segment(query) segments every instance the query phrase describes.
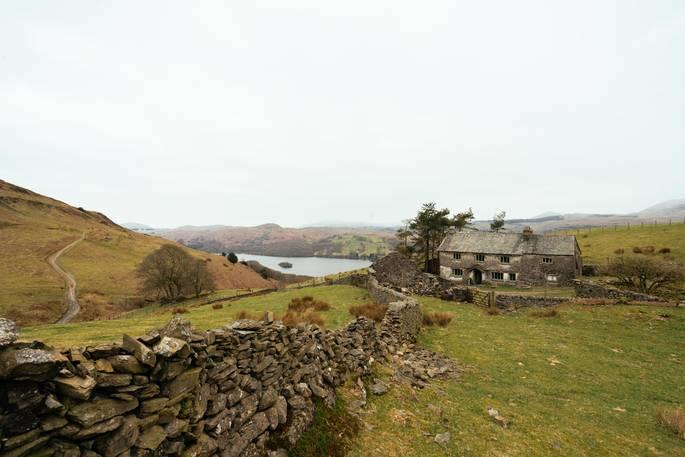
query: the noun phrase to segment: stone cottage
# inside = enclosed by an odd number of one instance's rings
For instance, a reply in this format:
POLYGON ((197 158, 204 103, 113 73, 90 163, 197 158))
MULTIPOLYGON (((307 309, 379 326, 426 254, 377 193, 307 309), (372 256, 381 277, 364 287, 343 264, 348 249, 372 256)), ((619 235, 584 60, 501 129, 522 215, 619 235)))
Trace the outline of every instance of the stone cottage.
POLYGON ((449 234, 443 241, 438 249, 440 277, 469 284, 479 284, 484 283, 518 285, 567 285, 582 274, 581 252, 574 235, 544 235, 536 234, 528 227, 521 233, 466 231, 449 234))

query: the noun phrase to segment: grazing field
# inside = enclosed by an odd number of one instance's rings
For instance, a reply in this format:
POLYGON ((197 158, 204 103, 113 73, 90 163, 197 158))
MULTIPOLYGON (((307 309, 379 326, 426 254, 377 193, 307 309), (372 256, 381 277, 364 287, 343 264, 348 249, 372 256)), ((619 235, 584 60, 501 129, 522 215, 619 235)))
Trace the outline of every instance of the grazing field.
POLYGON ((628 306, 593 307, 576 305, 559 306, 557 317, 534 317, 531 310, 509 315, 489 315, 472 305, 461 305, 430 298, 419 298, 425 311, 446 311, 454 314, 454 319, 445 327, 432 327, 421 331, 420 344, 453 357, 464 367, 459 380, 437 382, 422 390, 394 385, 386 396, 371 398, 363 430, 350 454, 354 456, 541 456, 685 456, 685 441, 657 423, 656 413, 660 406, 674 407, 685 403, 685 358, 682 338, 685 333, 685 308, 628 306), (487 407, 495 408, 509 423, 507 429, 499 425, 488 416, 487 407), (445 445, 434 443, 433 435, 450 432, 450 441, 445 445))
MULTIPOLYGON (((674 408, 685 403, 685 360, 682 337, 685 333, 685 308, 650 306, 599 306, 565 305, 556 307, 556 313, 534 313, 533 309, 505 315, 491 315, 474 306, 418 296, 425 312, 448 312, 454 319, 444 327, 423 328, 419 344, 454 358, 462 369, 458 379, 435 381, 421 391, 394 382, 388 368, 375 366, 376 374, 390 384, 390 392, 380 397, 371 397, 362 417, 364 423, 348 451, 351 456, 537 456, 568 456, 685 455, 685 443, 657 421, 657 410, 662 407, 674 408), (505 428, 491 420, 486 408, 493 407, 509 422, 505 428), (450 432, 450 441, 444 445, 433 442, 434 434, 450 432)), ((319 286, 224 302, 219 310, 210 305, 194 307, 188 302, 186 315, 197 328, 214 328, 229 322, 244 311, 256 317, 269 310, 281 315, 292 298, 310 296, 333 305, 330 310, 320 312, 329 328, 339 328, 351 319, 349 307, 369 302, 366 290, 348 286, 319 286)), ((22 340, 39 339, 58 346, 80 345, 118 340, 123 332, 138 335, 167 321, 176 306, 147 308, 131 312, 125 319, 27 328, 22 331, 22 340)))
POLYGON ((284 314, 291 299, 307 296, 313 296, 332 305, 332 309, 319 313, 324 317, 326 328, 338 328, 354 318, 349 314, 348 307, 369 301, 366 290, 350 286, 320 286, 272 293, 267 295, 250 297, 222 303, 223 307, 215 310, 213 305, 192 306, 192 301, 166 306, 151 306, 134 311, 119 319, 67 324, 55 324, 32 327, 22 329, 21 340, 38 339, 58 347, 120 341, 122 333, 128 333, 132 335, 141 335, 149 330, 164 325, 171 317, 173 311, 181 308, 189 311, 183 315, 192 322, 194 327, 201 329, 217 328, 233 321, 239 313, 245 312, 256 318, 261 318, 266 310, 280 315, 284 314))
POLYGON ((622 248, 627 255, 631 255, 634 247, 642 248, 652 246, 656 252, 663 248, 668 248, 672 257, 681 261, 685 260, 685 224, 680 223, 655 225, 623 227, 614 227, 573 230, 567 231, 561 233, 576 235, 578 243, 582 252, 584 263, 597 264, 605 262, 608 257, 616 256, 615 251, 622 248))

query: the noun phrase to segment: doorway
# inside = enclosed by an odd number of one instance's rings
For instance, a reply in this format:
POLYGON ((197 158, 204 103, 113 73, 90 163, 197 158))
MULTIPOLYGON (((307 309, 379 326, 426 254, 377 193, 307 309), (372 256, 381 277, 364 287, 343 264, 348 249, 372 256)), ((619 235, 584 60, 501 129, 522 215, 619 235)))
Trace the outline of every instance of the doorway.
POLYGON ((473 269, 473 283, 476 284, 481 284, 482 282, 482 272, 479 270, 475 269, 474 271, 473 269))

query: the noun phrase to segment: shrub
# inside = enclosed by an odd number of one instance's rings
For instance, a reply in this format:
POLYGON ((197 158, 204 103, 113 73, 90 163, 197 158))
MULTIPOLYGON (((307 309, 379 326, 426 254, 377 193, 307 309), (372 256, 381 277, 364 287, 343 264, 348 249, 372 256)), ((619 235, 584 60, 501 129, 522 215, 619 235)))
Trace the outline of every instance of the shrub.
POLYGON ((646 246, 642 248, 643 252, 643 253, 648 254, 654 254, 655 250, 654 246, 646 246))
POLYGON ((530 313, 531 316, 536 317, 544 318, 547 317, 555 317, 559 315, 558 311, 556 309, 552 308, 546 308, 548 309, 543 309, 535 310, 530 313))
POLYGON ((637 247, 633 247, 632 252, 637 254, 642 253, 642 249, 641 248, 636 246, 637 247))
POLYGON ((282 316, 280 320, 285 324, 289 326, 295 326, 299 324, 312 324, 321 327, 325 327, 325 319, 311 308, 301 312, 289 310, 286 314, 282 316))
POLYGON ((171 313, 174 314, 182 314, 189 313, 189 311, 187 308, 183 307, 176 307, 172 309, 171 308, 171 313))
POLYGON ((317 311, 326 311, 330 309, 331 305, 324 301, 315 300, 313 297, 309 296, 298 298, 293 298, 288 305, 288 311, 303 312, 309 309, 313 309, 317 311))
POLYGON ((501 315, 502 313, 502 312, 499 308, 495 307, 489 307, 486 312, 487 312, 488 315, 501 315))
POLYGON ((451 313, 443 312, 437 312, 433 313, 423 313, 423 325, 428 326, 439 325, 437 326, 445 327, 452 321, 453 317, 451 313))
POLYGON ((623 255, 625 251, 623 251, 625 250, 621 248, 614 250, 614 254, 619 255, 623 255))
POLYGON ((377 322, 381 322, 387 311, 388 306, 383 304, 368 303, 366 304, 353 306, 349 308, 349 313, 356 317, 364 316, 377 322))
POLYGON ((221 309, 223 309, 223 304, 220 303, 216 303, 212 305, 212 309, 216 310, 221 309))
POLYGON ((657 411, 657 421, 663 426, 669 429, 679 436, 681 439, 685 439, 685 411, 681 408, 659 408, 657 411))
POLYGON ((245 310, 241 310, 235 317, 235 320, 241 320, 245 319, 252 320, 257 320, 257 318, 251 313, 245 310))
POLYGON ((659 249, 658 253, 661 254, 669 254, 671 253, 671 249, 667 247, 666 247, 659 249))

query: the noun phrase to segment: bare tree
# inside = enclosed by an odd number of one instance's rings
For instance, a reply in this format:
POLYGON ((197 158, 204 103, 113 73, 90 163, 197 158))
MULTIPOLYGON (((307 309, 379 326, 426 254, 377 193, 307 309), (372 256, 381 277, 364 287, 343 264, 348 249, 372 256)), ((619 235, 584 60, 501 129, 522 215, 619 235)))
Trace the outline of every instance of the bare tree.
POLYGON ((204 261, 196 259, 183 249, 175 245, 165 244, 147 256, 139 266, 136 273, 143 281, 142 288, 144 293, 155 293, 158 298, 163 297, 169 301, 174 301, 187 292, 191 291, 199 295, 197 291, 200 286, 200 291, 211 289, 214 281, 210 283, 207 278, 211 280, 204 261))
POLYGON ((195 297, 199 297, 203 291, 211 291, 215 289, 215 284, 213 279, 207 268, 207 265, 205 261, 201 259, 194 259, 189 263, 189 267, 187 275, 188 285, 191 291, 194 293, 195 297))
POLYGON ((638 256, 618 256, 609 260, 606 267, 606 273, 611 276, 615 277, 623 286, 638 290, 643 293, 651 294, 666 286, 685 280, 685 269, 682 265, 675 262, 659 259, 654 257, 638 256))

